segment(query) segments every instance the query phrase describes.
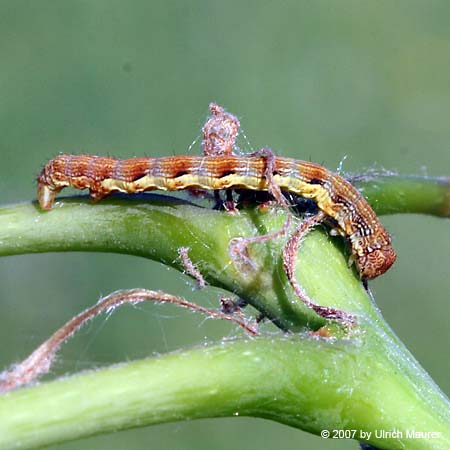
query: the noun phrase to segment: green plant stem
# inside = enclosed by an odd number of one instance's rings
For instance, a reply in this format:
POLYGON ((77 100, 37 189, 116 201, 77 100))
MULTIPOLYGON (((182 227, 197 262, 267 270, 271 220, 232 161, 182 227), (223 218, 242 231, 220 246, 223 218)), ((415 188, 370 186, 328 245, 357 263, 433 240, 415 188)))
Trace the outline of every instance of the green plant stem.
MULTIPOLYGON (((275 258, 273 253, 280 250, 280 241, 249 246, 250 256, 258 264, 258 270, 249 270, 239 264, 234 264, 229 255, 229 242, 232 237, 252 236, 278 229, 286 219, 283 210, 261 215, 252 209, 242 211, 239 217, 187 204, 176 199, 159 196, 148 196, 147 200, 137 199, 110 199, 94 205, 87 199, 64 200, 64 206, 44 213, 35 204, 24 204, 0 209, 0 255, 8 255, 39 252, 62 251, 94 251, 124 253, 153 259, 183 271, 177 248, 190 247, 189 256, 194 263, 201 262, 202 272, 207 282, 235 293, 262 312, 284 330, 302 330, 305 326, 316 329, 325 324, 324 320, 297 300, 284 275, 279 252, 275 258)), ((303 272, 305 279, 314 273, 316 264, 327 266, 327 261, 305 259, 303 272)), ((341 251, 335 251, 329 254, 337 266, 346 270, 347 262, 341 251)), ((324 306, 329 304, 334 295, 326 291, 317 298, 324 306)), ((358 286, 358 280, 353 280, 352 289, 358 286)))
POLYGON ((446 177, 432 177, 409 175, 383 175, 369 176, 361 175, 355 179, 354 183, 369 201, 377 214, 389 214, 406 213, 427 214, 442 217, 450 217, 450 178, 446 177))
MULTIPOLYGON (((231 342, 122 365, 80 375, 7 394, 0 398, 0 444, 3 449, 39 447, 104 432, 152 424, 206 417, 251 416, 274 420, 315 433, 325 429, 343 429, 372 431, 370 442, 379 448, 392 449, 449 449, 450 445, 448 421, 441 412, 432 410, 405 381, 402 374, 385 362, 382 354, 375 353, 362 342, 327 342, 304 336, 297 336, 289 339, 278 338, 231 342), (432 430, 442 434, 435 439, 383 439, 374 437, 375 430, 410 430, 432 430)), ((359 433, 355 437, 365 441, 359 433)))

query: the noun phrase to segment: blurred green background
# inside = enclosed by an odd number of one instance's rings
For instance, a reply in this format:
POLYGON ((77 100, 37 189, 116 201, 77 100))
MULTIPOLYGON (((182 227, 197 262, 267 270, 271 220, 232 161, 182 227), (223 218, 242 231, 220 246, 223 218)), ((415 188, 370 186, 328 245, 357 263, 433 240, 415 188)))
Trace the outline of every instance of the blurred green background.
MULTIPOLYGON (((244 151, 270 145, 278 154, 319 162, 334 170, 345 156, 344 171, 383 167, 407 173, 450 176, 450 3, 446 1, 347 1, 219 1, 1 0, 0 5, 0 191, 2 204, 35 199, 35 178, 44 163, 60 151, 120 156, 184 154, 199 135, 209 102, 216 101, 238 116, 248 140, 239 141, 244 151)), ((216 307, 219 294, 217 288, 193 293, 193 285, 185 276, 151 261, 128 256, 104 254, 44 254, 0 259, 0 367, 22 359, 66 320, 115 289, 141 287, 160 289, 216 307)), ((421 216, 383 217, 399 254, 398 263, 384 276, 371 283, 382 313, 411 351, 448 395, 450 391, 449 325, 450 257, 450 220, 421 216)), ((96 319, 63 348, 52 376, 161 353, 239 333, 229 325, 204 319, 168 306, 149 305, 119 309, 111 316, 96 319)), ((300 431, 263 420, 236 418, 170 424, 97 437, 56 447, 62 450, 85 448, 106 449, 332 449, 356 448, 356 443, 323 440, 300 431)), ((199 141, 191 152, 199 152, 199 141)))

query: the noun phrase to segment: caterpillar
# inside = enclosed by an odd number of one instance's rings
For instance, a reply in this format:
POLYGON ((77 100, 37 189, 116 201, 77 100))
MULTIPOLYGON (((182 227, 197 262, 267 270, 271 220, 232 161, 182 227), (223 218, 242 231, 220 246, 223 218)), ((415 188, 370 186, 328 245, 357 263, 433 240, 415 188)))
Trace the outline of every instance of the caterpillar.
MULTIPOLYGON (((257 155, 239 156, 227 152, 223 154, 213 154, 202 156, 178 156, 155 158, 142 158, 118 159, 102 156, 61 154, 48 162, 38 177, 38 198, 41 208, 47 210, 52 208, 56 194, 65 187, 70 186, 79 189, 89 189, 92 198, 98 200, 113 192, 134 193, 154 190, 173 191, 189 189, 219 190, 234 189, 242 189, 264 191, 270 190, 267 174, 267 157, 257 155)), ((289 158, 274 157, 271 165, 273 181, 280 189, 314 201, 322 212, 332 220, 338 233, 349 239, 352 250, 352 255, 362 279, 372 279, 386 272, 396 260, 396 254, 391 244, 391 238, 366 200, 353 185, 339 175, 318 164, 289 158)))

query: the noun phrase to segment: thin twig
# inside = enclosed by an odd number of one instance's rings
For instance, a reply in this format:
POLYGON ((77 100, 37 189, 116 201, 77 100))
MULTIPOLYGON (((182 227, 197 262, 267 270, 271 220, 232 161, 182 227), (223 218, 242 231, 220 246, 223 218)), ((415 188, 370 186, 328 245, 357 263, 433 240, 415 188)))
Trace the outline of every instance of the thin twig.
POLYGON ((205 288, 206 282, 196 265, 193 263, 188 254, 190 249, 189 247, 178 247, 178 253, 180 257, 181 262, 184 269, 184 272, 194 278, 197 282, 198 288, 201 289, 205 288))
POLYGON ((283 266, 290 283, 298 298, 322 317, 329 319, 337 319, 349 323, 355 322, 353 316, 343 311, 337 309, 316 304, 308 295, 305 290, 296 279, 295 273, 298 249, 300 244, 313 227, 323 221, 324 217, 324 213, 320 211, 313 216, 305 218, 290 237, 283 250, 283 266))
POLYGON ((208 309, 179 297, 162 292, 143 289, 134 289, 117 291, 99 300, 96 305, 87 309, 73 318, 64 325, 42 344, 25 360, 0 374, 0 392, 5 392, 23 385, 28 384, 36 380, 41 376, 49 372, 57 352, 61 346, 65 342, 85 324, 102 312, 110 312, 125 303, 136 304, 145 301, 153 301, 161 303, 171 303, 206 315, 211 318, 216 318, 230 321, 240 326, 251 336, 257 335, 258 331, 244 320, 222 312, 208 309))

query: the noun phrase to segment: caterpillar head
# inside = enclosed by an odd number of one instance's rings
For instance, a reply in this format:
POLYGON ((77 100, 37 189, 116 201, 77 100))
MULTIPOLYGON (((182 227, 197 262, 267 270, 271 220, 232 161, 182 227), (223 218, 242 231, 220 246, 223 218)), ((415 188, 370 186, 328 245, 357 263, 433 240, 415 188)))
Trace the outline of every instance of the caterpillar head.
POLYGON ((379 248, 374 249, 357 258, 357 265, 362 279, 371 279, 383 274, 392 266, 396 259, 396 253, 389 243, 379 248))

